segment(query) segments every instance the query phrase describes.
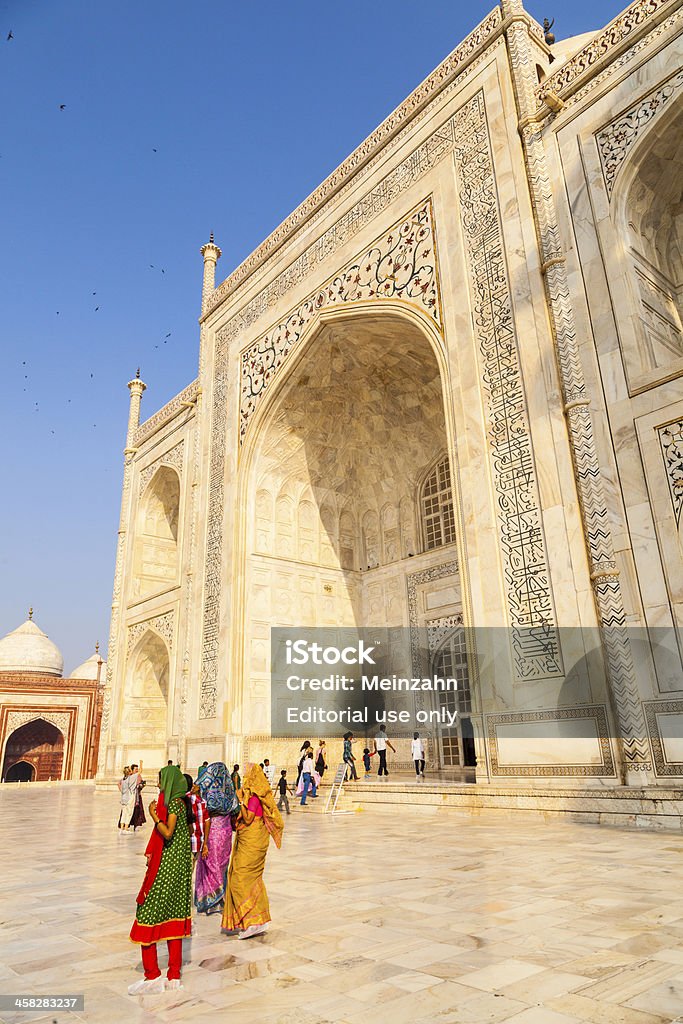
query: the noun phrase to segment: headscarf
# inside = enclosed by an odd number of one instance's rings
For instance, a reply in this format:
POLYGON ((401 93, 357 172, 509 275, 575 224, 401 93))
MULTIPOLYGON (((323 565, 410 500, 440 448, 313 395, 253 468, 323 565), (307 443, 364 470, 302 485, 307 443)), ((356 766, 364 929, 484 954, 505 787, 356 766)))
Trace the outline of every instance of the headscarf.
POLYGON ((281 846, 284 823, 281 815, 275 803, 272 792, 271 785, 263 771, 258 764, 250 763, 246 769, 243 781, 243 789, 257 796, 261 803, 263 810, 263 820, 270 835, 278 848, 281 846))
POLYGON ((221 762, 214 762, 207 767, 197 781, 201 795, 206 803, 210 814, 216 814, 225 816, 237 810, 238 802, 233 784, 225 764, 221 762))
POLYGON ((160 776, 160 791, 163 793, 165 806, 169 809, 173 799, 177 797, 184 796, 188 791, 187 783, 180 769, 177 765, 168 765, 161 769, 160 776))

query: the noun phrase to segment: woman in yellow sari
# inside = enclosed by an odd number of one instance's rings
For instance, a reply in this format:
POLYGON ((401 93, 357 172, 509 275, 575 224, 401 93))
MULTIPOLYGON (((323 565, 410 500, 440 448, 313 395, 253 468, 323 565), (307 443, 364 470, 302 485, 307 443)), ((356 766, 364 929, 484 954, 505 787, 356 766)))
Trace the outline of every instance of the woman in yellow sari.
POLYGON ((233 842, 232 856, 229 869, 222 925, 226 931, 237 931, 239 939, 245 939, 266 931, 268 923, 271 919, 268 898, 263 878, 266 856, 271 836, 278 849, 281 845, 284 822, 275 804, 270 785, 262 769, 256 764, 249 764, 245 773, 242 787, 237 793, 240 806, 233 842))

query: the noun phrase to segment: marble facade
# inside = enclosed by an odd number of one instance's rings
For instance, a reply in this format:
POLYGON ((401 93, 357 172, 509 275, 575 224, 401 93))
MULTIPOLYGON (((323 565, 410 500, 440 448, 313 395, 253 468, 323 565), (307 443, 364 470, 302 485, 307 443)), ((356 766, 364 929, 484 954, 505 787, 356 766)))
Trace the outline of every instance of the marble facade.
MULTIPOLYGON (((198 378, 148 421, 139 422, 144 382, 132 380, 99 773, 109 779, 129 760, 242 760, 270 731, 269 655, 271 626, 382 625, 429 632, 431 655, 456 661, 469 691, 457 734, 428 736, 432 760, 445 766, 476 766, 476 781, 542 785, 670 785, 683 771, 683 229, 680 222, 681 0, 637 0, 604 29, 550 48, 519 0, 503 0, 424 82, 223 284, 214 285, 220 250, 213 240, 203 247, 204 269, 198 378)), ((270 741, 272 758, 287 764, 285 741, 270 741)), ((407 739, 400 737, 400 758, 408 763, 407 739)))

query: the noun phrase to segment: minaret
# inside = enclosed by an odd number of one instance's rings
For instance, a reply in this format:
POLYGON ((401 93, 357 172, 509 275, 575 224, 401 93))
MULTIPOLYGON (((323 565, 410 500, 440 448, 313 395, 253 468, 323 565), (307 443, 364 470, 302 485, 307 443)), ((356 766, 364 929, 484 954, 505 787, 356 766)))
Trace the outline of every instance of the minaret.
POLYGON ((130 393, 130 402, 126 448, 124 454, 128 455, 134 453, 133 440, 134 435, 139 425, 140 419, 140 414, 141 398, 146 386, 144 382, 140 379, 140 369, 138 366, 135 378, 128 382, 128 386, 130 393))
POLYGON ((221 249, 215 244, 213 232, 211 232, 209 242, 201 247, 200 251, 204 260, 203 286, 202 293, 202 313, 206 311, 210 297, 214 290, 215 286, 215 273, 217 260, 221 257, 222 253, 221 249))
MULTIPOLYGON (((120 603, 130 504, 131 485, 134 465, 134 457, 138 449, 134 444, 135 433, 139 425, 141 398, 146 386, 140 378, 140 368, 138 367, 135 378, 128 382, 130 397, 129 415, 124 460, 123 482, 110 623, 110 630, 106 681, 102 698, 102 711, 97 779, 102 780, 106 775, 107 755, 111 717, 112 682, 115 675, 117 648, 119 639, 120 603)), ((101 671, 101 666, 98 662, 98 677, 101 671)))

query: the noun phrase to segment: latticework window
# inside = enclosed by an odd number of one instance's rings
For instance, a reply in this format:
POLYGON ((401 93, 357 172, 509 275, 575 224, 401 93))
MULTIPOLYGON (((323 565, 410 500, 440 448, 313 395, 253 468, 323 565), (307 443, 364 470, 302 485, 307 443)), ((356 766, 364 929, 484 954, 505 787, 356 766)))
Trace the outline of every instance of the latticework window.
MULTIPOLYGON (((441 708, 446 708, 451 712, 468 715, 471 711, 471 699, 465 633, 464 629, 458 629, 436 655, 433 665, 433 675, 442 678, 455 678, 457 682, 457 691, 447 690, 437 692, 441 708)), ((461 730, 457 728, 443 728, 440 733, 444 767, 461 766, 461 755, 459 734, 461 730)))
POLYGON ((435 467, 426 480, 422 489, 421 504, 425 549, 430 550, 450 543, 455 540, 455 522, 449 461, 446 455, 435 467))

